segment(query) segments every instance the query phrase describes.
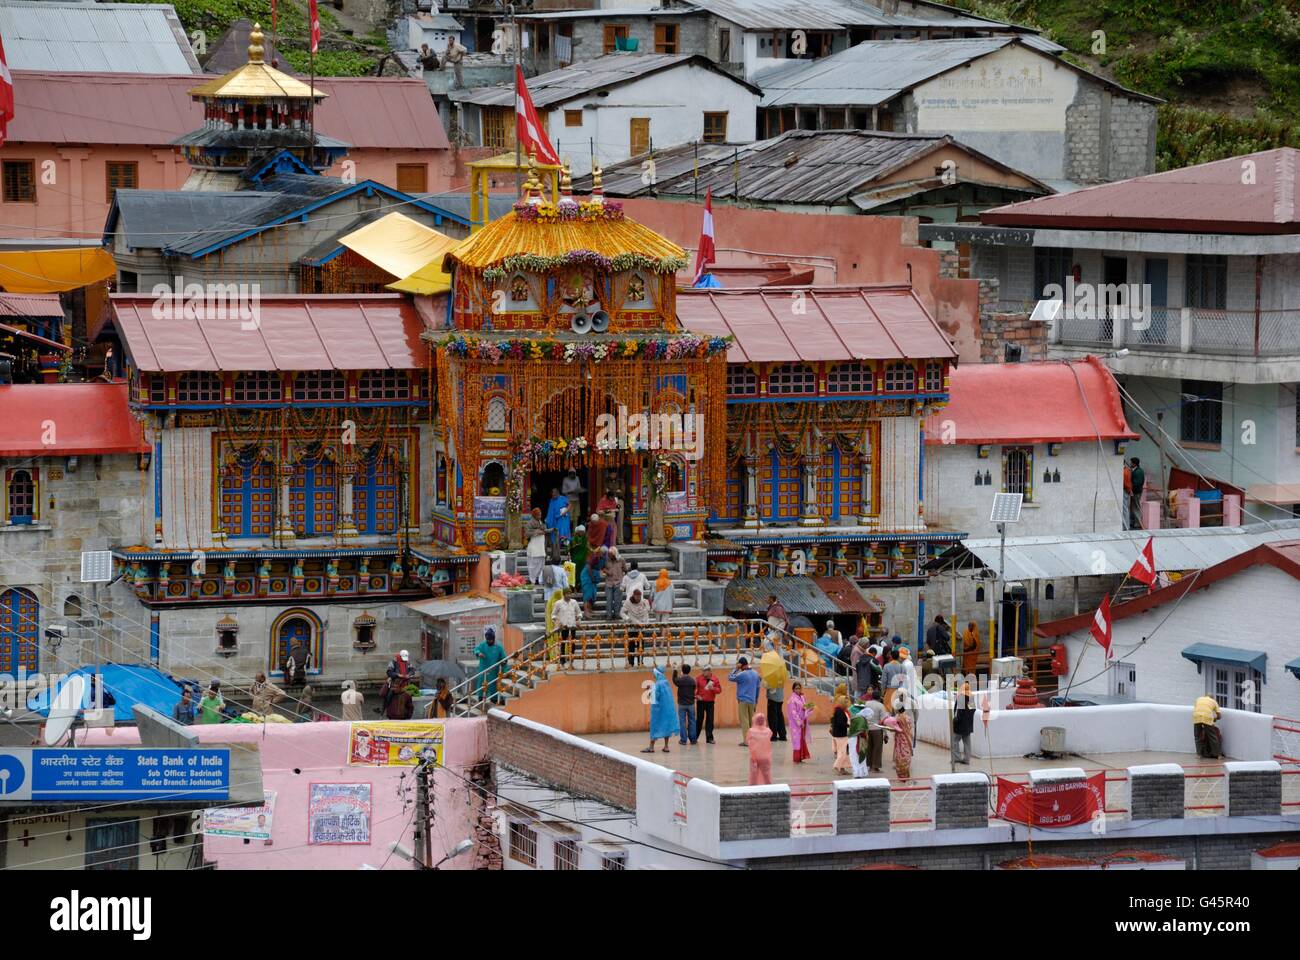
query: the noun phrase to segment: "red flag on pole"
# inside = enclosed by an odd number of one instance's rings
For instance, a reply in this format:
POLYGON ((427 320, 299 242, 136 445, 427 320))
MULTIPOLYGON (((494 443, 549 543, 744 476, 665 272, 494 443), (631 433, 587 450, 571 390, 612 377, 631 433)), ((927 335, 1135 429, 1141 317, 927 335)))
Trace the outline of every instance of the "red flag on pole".
POLYGON ((1149 538, 1128 573, 1129 577, 1151 587, 1156 583, 1156 572, 1154 558, 1153 538, 1149 538))
POLYGON ((529 94, 521 66, 516 65, 516 117, 518 142, 524 154, 534 153, 539 162, 547 164, 559 164, 560 160, 543 127, 529 94))
POLYGON ((321 31, 317 0, 309 0, 310 36, 310 49, 313 54, 318 52, 321 31))
POLYGON ((12 78, 3 47, 3 42, 0 38, 0 144, 4 143, 7 137, 7 125, 14 117, 14 95, 12 78))
POLYGON ((1093 622, 1090 628, 1090 633, 1097 642, 1105 651, 1105 661, 1112 658, 1112 625, 1110 597, 1105 596, 1094 616, 1093 622))
POLYGON ((714 262, 716 258, 716 252, 714 238, 714 225, 711 204, 711 187, 706 192, 704 207, 702 230, 695 263, 695 273, 693 284, 698 284, 706 271, 706 266, 714 262))

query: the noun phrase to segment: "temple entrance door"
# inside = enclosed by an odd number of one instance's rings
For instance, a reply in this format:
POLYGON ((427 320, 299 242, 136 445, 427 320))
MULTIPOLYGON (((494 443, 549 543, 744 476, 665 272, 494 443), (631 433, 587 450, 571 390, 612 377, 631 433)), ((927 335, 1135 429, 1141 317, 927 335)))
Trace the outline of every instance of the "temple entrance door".
POLYGON ((628 495, 634 471, 630 465, 624 464, 595 470, 595 489, 592 496, 590 513, 595 511, 598 504, 607 492, 621 500, 623 506, 622 526, 616 541, 624 544, 632 542, 631 506, 628 495))
MULTIPOLYGON (((552 490, 563 490, 563 483, 567 475, 568 470, 550 471, 532 470, 530 474, 530 507, 540 508, 545 519, 550 503, 552 490)), ((591 470, 586 468, 574 468, 584 493, 577 494, 576 512, 572 501, 570 507, 570 519, 572 528, 584 523, 589 516, 594 503, 591 492, 591 470)))

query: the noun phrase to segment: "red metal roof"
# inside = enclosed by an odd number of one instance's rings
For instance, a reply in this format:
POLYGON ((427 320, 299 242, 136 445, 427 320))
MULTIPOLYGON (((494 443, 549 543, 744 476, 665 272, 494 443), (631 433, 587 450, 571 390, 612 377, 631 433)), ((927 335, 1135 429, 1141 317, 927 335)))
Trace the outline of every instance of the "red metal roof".
POLYGON ((358 370, 427 368, 429 361, 427 347, 419 340, 425 326, 409 299, 399 294, 351 295, 296 295, 264 296, 258 301, 256 322, 243 321, 237 315, 193 318, 154 315, 155 297, 124 294, 110 297, 116 326, 135 368, 149 372, 289 370, 358 370))
POLYGON ((693 332, 714 336, 734 335, 735 339, 728 352, 729 363, 890 359, 955 358, 956 351, 909 286, 902 285, 838 287, 765 287, 761 289, 678 289, 677 313, 684 326, 693 332))
POLYGON ((1300 858, 1300 842, 1286 842, 1256 851, 1259 856, 1267 858, 1300 858))
POLYGON ((21 317, 43 317, 62 318, 65 314, 58 294, 19 294, 7 293, 0 293, 0 316, 21 317))
POLYGON ((1300 149, 1279 148, 1012 204, 985 211, 980 215, 983 224, 1028 227, 1225 233, 1238 234, 1286 234, 1300 232, 1300 209, 1297 197, 1297 171, 1300 149))
POLYGON ((950 403, 926 420, 927 444, 955 443, 959 444, 1034 443, 1089 441, 1137 438, 1126 422, 1117 385, 1111 373, 1097 357, 1089 356, 1084 361, 968 364, 953 369, 950 376, 950 403))
POLYGON ((884 609, 864 596, 850 577, 844 576, 814 576, 812 581, 845 613, 874 614, 884 613, 884 609))
MULTIPOLYGON (((8 127, 7 142, 166 146, 183 134, 199 128, 203 121, 202 103, 191 100, 188 91, 204 81, 203 76, 82 73, 53 73, 15 70, 14 77, 15 117, 8 127)), ((360 148, 417 149, 447 149, 448 143, 439 115, 425 84, 417 78, 317 78, 316 85, 329 96, 317 106, 315 120, 318 131, 360 148)))
MULTIPOLYGON (((1197 574, 1189 574, 1172 584, 1111 608, 1112 622, 1140 614, 1175 600, 1192 590, 1200 590, 1254 566, 1270 564, 1300 581, 1300 539, 1263 544, 1223 562, 1204 569, 1197 574)), ((1049 637, 1062 636, 1089 628, 1094 618, 1094 610, 1071 617, 1040 624, 1035 632, 1038 636, 1049 637)), ((1159 547, 1157 541, 1157 563, 1159 547)))
POLYGON ((149 453, 141 424, 129 411, 127 383, 109 383, 0 385, 0 456, 24 457, 149 453))

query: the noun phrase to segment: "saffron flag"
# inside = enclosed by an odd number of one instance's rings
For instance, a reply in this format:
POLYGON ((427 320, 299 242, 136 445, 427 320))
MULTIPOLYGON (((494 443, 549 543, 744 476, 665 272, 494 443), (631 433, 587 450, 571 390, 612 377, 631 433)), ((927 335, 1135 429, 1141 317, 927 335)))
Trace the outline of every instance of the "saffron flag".
POLYGON ((1110 596, 1105 596, 1102 601, 1094 616, 1093 622, 1090 628, 1090 633, 1098 643, 1105 651, 1105 659, 1109 660, 1112 656, 1112 625, 1110 601, 1110 596))
POLYGON ((517 136, 521 150, 526 154, 533 154, 540 163, 559 165, 559 158, 541 123, 528 91, 521 65, 516 65, 516 114, 517 136))
POLYGON ((313 55, 318 52, 321 31, 317 0, 309 0, 310 36, 310 50, 313 55))
POLYGON ((1149 537, 1128 574, 1129 577, 1151 587, 1156 583, 1156 572, 1154 558, 1154 544, 1153 537, 1149 537))
POLYGON ((1063 827, 1085 823, 1105 813, 1105 775, 1104 771, 1083 780, 1052 783, 1041 783, 1035 787, 1000 777, 997 778, 997 797, 995 815, 1000 820, 1042 828, 1063 827))
POLYGON ((0 144, 4 143, 7 137, 7 123, 14 118, 14 94, 12 77, 4 51, 2 38, 0 38, 0 144))
POLYGON ((703 217, 702 230, 697 252, 695 264, 695 274, 693 284, 698 284, 704 275, 707 265, 713 263, 716 257, 714 238, 714 225, 711 204, 711 187, 706 192, 703 217))

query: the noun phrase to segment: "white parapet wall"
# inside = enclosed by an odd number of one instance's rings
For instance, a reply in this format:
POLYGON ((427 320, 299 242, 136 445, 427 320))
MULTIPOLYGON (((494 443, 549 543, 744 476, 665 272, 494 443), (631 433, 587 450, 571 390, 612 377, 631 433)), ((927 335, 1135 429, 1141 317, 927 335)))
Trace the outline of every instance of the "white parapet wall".
MULTIPOLYGON (((1065 730, 1065 752, 1072 754, 1158 752, 1196 755, 1191 706, 1145 703, 1118 705, 1046 708, 1018 710, 990 709, 987 731, 978 713, 972 738, 973 753, 980 757, 1017 757, 1040 752, 1040 731, 1045 727, 1059 727, 1065 730)), ((1234 710, 1223 710, 1219 723, 1226 755, 1237 760, 1271 760, 1273 716, 1234 710)), ((923 741, 946 747, 949 742, 949 719, 946 701, 939 693, 924 697, 919 715, 918 737, 923 741)))

